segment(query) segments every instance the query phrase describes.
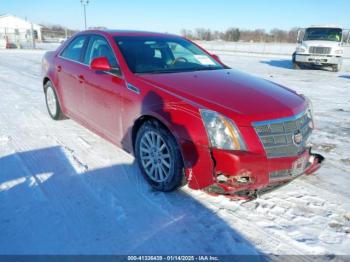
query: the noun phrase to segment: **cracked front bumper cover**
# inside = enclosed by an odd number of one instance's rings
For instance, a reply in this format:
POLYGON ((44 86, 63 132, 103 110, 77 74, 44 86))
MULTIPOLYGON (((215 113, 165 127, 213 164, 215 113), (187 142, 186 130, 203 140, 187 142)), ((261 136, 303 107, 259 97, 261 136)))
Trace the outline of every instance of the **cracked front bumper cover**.
POLYGON ((292 181, 302 175, 309 175, 314 173, 321 167, 324 157, 319 154, 312 153, 310 149, 299 156, 290 158, 268 159, 247 153, 243 153, 238 156, 234 154, 226 152, 213 152, 213 155, 217 162, 215 183, 205 189, 208 193, 215 194, 223 194, 235 199, 243 199, 250 200, 255 198, 259 195, 272 191, 292 181), (292 167, 295 163, 298 164, 299 160, 305 158, 306 160, 299 173, 292 172, 292 167), (256 162, 250 169, 248 164, 250 160, 255 160, 256 162), (227 162, 230 158, 233 162, 230 169, 226 166, 230 166, 227 162), (220 164, 221 160, 226 160, 225 165, 220 164), (280 177, 276 179, 276 173, 280 173, 280 177), (221 171, 225 169, 225 173, 221 171), (284 167, 289 166, 289 168, 284 167))

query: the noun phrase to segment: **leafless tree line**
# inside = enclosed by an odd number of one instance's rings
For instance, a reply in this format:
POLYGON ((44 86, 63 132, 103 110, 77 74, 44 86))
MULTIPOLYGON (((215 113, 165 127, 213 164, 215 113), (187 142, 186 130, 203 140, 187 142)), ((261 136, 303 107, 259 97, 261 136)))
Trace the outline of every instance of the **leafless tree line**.
POLYGON ((50 39, 51 38, 64 38, 69 37, 78 32, 77 30, 73 30, 62 26, 60 25, 44 25, 41 31, 42 31, 43 39, 45 40, 46 38, 50 39))
POLYGON ((244 30, 237 28, 230 28, 225 31, 221 31, 213 30, 202 28, 198 28, 194 30, 187 30, 185 29, 181 30, 181 34, 185 37, 194 40, 207 40, 205 41, 219 40, 237 42, 237 41, 250 42, 280 42, 295 43, 297 39, 298 30, 297 28, 293 28, 289 30, 273 29, 267 33, 264 29, 248 30, 244 30))

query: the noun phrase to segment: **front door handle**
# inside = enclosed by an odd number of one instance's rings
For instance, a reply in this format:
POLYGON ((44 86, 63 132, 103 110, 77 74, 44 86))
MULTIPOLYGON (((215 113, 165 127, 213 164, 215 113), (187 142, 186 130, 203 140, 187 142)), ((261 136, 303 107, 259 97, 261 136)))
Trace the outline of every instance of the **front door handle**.
POLYGON ((56 68, 58 72, 61 72, 62 70, 62 66, 58 65, 56 68))

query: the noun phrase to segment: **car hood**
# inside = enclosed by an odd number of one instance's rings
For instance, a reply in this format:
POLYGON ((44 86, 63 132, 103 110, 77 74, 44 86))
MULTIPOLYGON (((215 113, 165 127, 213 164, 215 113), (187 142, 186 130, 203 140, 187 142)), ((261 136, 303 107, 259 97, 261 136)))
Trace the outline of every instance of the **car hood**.
POLYGON ((184 98, 199 104, 201 107, 216 111, 230 117, 240 125, 251 125, 251 121, 258 121, 267 120, 295 115, 305 109, 305 102, 304 98, 298 95, 293 91, 272 82, 245 74, 235 70, 212 70, 210 71, 203 71, 165 74, 145 74, 139 76, 143 81, 154 86, 165 89, 184 98))
POLYGON ((340 42, 332 41, 323 41, 309 40, 307 41, 303 41, 302 45, 306 47, 316 46, 317 47, 329 47, 334 48, 342 46, 340 42))

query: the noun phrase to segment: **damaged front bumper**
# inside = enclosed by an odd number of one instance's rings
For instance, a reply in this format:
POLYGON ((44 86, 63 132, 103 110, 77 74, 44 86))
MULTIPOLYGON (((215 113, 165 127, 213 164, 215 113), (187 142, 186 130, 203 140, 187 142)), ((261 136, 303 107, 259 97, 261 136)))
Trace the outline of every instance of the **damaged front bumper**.
POLYGON ((269 159, 262 155, 245 152, 236 152, 220 150, 213 150, 212 155, 215 162, 214 183, 204 190, 212 194, 224 194, 236 199, 244 199, 249 200, 254 199, 259 195, 269 192, 277 188, 290 182, 301 175, 309 175, 317 171, 321 166, 324 159, 323 155, 316 154, 311 152, 311 147, 302 154, 294 157, 288 157, 269 159))

